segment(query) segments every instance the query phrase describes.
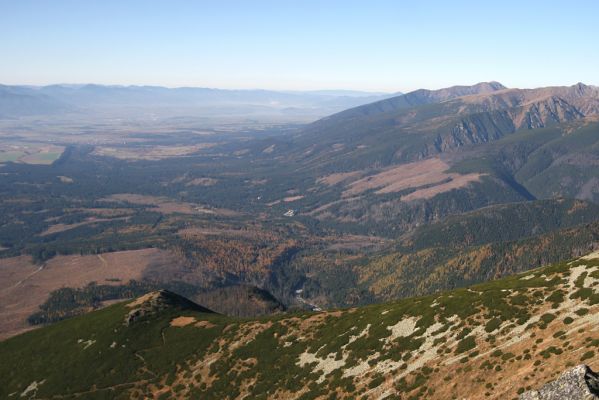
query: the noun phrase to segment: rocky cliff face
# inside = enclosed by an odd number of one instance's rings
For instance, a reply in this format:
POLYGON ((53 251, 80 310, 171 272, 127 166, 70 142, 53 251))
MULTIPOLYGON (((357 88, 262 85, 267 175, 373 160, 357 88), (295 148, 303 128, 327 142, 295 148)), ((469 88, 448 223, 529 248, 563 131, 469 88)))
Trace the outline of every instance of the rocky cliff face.
POLYGON ((576 86, 564 92, 559 91, 546 97, 544 92, 534 93, 518 96, 510 91, 503 91, 491 98, 483 98, 479 96, 462 100, 468 106, 463 106, 461 111, 466 114, 443 132, 439 133, 434 142, 435 152, 442 152, 470 144, 484 143, 495 140, 521 129, 537 129, 582 119, 588 116, 596 115, 599 111, 599 97, 595 91, 588 90, 584 91, 584 95, 576 96, 576 86))
POLYGON ((584 400, 599 399, 599 375, 595 374, 587 365, 580 365, 565 372, 556 380, 544 385, 541 389, 529 391, 522 394, 519 398, 521 400, 562 400, 566 399, 573 400, 584 400))

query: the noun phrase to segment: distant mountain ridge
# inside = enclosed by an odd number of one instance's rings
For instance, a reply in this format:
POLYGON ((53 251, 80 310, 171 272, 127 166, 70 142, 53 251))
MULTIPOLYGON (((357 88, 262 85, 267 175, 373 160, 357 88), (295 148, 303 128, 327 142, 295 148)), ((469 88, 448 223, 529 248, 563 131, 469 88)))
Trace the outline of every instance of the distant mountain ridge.
POLYGON ((506 89, 501 83, 493 81, 489 82, 483 82, 470 86, 461 85, 436 90, 420 89, 393 97, 341 112, 337 116, 349 117, 370 115, 409 108, 446 101, 459 97, 478 94, 484 94, 506 89))
POLYGON ((28 88, 22 87, 8 86, 0 85, 0 118, 9 118, 13 117, 43 114, 51 114, 70 111, 71 107, 61 101, 41 93, 37 93, 28 88))
POLYGON ((468 145, 490 142, 523 129, 537 129, 582 120, 592 121, 599 116, 599 88, 580 83, 566 87, 552 87, 533 89, 508 89, 495 81, 468 86, 460 86, 433 91, 420 90, 343 111, 310 124, 296 138, 295 154, 309 154, 305 161, 319 157, 326 153, 334 154, 328 162, 338 164, 345 153, 352 158, 351 164, 357 165, 366 160, 384 165, 413 161, 456 150, 468 145))
POLYGON ((128 86, 85 84, 81 85, 58 84, 38 87, 34 86, 0 86, 0 118, 17 117, 32 115, 54 115, 66 112, 73 112, 80 115, 99 111, 117 113, 126 111, 135 115, 145 111, 170 115, 181 115, 212 112, 218 115, 240 115, 281 114, 286 115, 301 114, 321 116, 347 108, 386 98, 388 94, 353 91, 317 91, 293 92, 256 89, 236 90, 190 87, 169 88, 158 86, 128 86))

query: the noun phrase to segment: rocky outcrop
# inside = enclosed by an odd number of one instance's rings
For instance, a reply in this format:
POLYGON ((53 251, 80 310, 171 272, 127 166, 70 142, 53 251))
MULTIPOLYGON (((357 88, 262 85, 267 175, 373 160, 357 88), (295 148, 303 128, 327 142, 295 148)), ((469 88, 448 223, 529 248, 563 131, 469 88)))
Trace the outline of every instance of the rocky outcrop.
POLYGON ((580 365, 565 372, 556 380, 548 383, 538 390, 534 390, 523 393, 518 399, 522 400, 584 400, 599 399, 599 375, 595 374, 587 365, 580 365))

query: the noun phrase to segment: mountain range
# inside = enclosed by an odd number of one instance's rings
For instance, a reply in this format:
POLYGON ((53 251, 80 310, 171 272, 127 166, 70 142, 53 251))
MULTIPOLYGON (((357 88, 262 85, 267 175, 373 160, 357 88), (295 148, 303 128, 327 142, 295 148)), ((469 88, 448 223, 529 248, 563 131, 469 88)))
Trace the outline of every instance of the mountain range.
POLYGON ((294 92, 263 90, 230 90, 192 87, 170 88, 155 86, 115 86, 90 84, 80 85, 57 85, 44 86, 14 86, 0 85, 0 118, 16 118, 26 116, 63 116, 68 115, 70 119, 98 114, 107 116, 134 117, 153 115, 160 117, 189 116, 211 117, 242 116, 301 116, 312 119, 351 107, 386 98, 389 94, 352 91, 316 91, 294 92))
POLYGON ((294 174, 303 178, 310 174, 316 181, 316 188, 297 203, 304 212, 321 219, 366 224, 386 220, 391 228, 401 231, 422 223, 427 223, 453 213, 465 212, 493 204, 559 197, 576 198, 597 201, 599 193, 598 169, 599 161, 599 89, 581 84, 571 86, 534 89, 507 89, 498 83, 492 82, 466 87, 457 87, 433 91, 421 90, 344 111, 310 124, 287 142, 275 139, 255 148, 255 154, 272 145, 273 152, 261 157, 266 161, 273 158, 295 163, 294 174))

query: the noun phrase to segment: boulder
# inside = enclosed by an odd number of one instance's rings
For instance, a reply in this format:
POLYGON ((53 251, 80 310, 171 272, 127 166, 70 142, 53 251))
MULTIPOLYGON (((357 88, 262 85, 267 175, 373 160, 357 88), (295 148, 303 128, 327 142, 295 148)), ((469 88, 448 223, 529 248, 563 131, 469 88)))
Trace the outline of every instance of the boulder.
POLYGON ((599 399, 599 375, 595 373, 586 365, 579 365, 561 374, 559 378, 546 384, 538 390, 531 390, 520 395, 519 400, 586 400, 599 399))

